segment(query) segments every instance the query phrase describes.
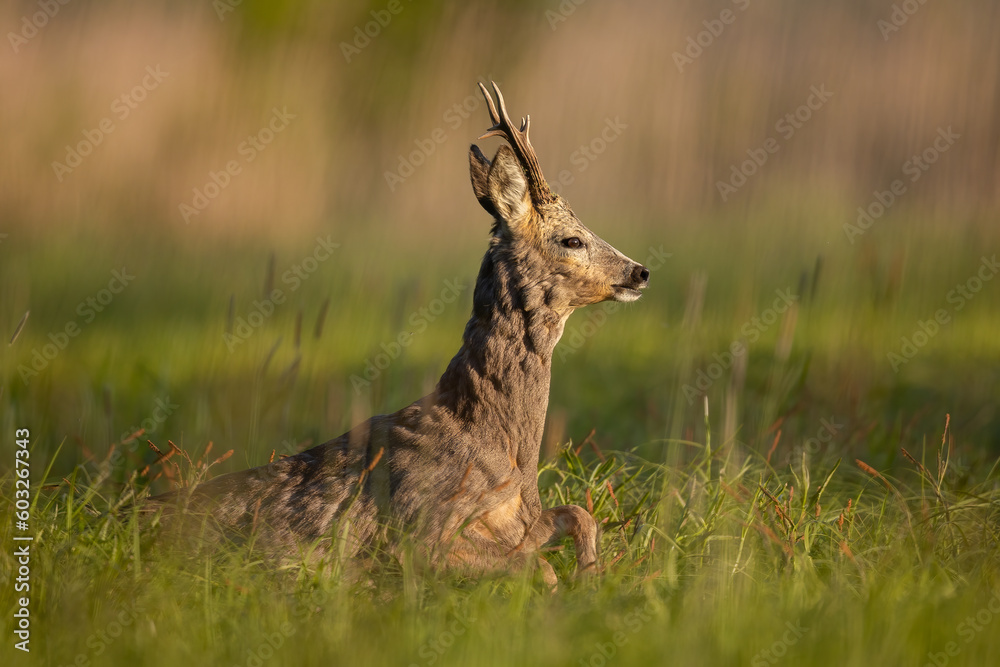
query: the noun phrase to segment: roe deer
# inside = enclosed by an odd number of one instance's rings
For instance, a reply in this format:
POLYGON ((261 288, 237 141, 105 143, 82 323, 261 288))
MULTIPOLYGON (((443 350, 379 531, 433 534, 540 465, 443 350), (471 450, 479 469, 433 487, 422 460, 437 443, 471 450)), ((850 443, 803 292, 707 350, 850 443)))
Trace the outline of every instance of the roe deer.
MULTIPOLYGON (((568 317, 576 308, 608 300, 635 301, 648 283, 649 271, 616 250, 581 224, 565 200, 549 190, 528 137, 530 117, 523 119, 519 130, 511 124, 500 89, 493 83, 499 112, 485 86, 480 83, 494 125, 479 139, 496 136, 506 139, 491 162, 475 144, 469 153, 472 188, 481 205, 493 218, 490 242, 476 282, 472 315, 464 331, 463 344, 431 394, 393 414, 373 417, 332 441, 258 468, 220 476, 193 489, 191 499, 227 530, 256 534, 258 542, 285 547, 311 542, 327 552, 334 541, 347 540, 334 550, 352 555, 379 544, 394 545, 400 532, 413 535, 432 563, 481 571, 512 568, 526 563, 540 547, 569 535, 574 541, 578 573, 596 569, 598 528, 592 515, 575 504, 542 510, 537 481, 538 460, 549 395, 552 354, 568 317)), ((538 557, 546 582, 556 583, 552 568, 538 557)))

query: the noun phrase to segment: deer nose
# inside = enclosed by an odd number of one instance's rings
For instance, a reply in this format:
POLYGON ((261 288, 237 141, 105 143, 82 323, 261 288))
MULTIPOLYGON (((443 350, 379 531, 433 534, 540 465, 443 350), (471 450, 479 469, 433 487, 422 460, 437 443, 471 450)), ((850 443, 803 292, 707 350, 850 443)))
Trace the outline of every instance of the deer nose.
POLYGON ((644 287, 648 284, 649 270, 642 265, 636 264, 633 268, 631 274, 631 281, 634 286, 638 288, 640 287, 644 287))

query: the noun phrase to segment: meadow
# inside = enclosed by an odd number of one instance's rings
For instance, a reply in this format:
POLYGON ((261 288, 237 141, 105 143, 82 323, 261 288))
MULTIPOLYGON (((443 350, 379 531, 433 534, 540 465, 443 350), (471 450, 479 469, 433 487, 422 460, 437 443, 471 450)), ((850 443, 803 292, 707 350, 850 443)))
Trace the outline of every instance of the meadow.
POLYGON ((808 3, 793 0, 630 3, 256 0, 15 2, 0 7, 6 42, 0 73, 0 218, 0 663, 17 665, 510 665, 1000 665, 1000 277, 999 187, 1000 9, 986 0, 808 3), (591 306, 572 315, 552 361, 552 387, 538 479, 544 506, 572 503, 588 508, 602 526, 600 573, 575 581, 570 543, 546 552, 561 582, 554 593, 532 572, 477 577, 425 570, 404 556, 363 572, 333 556, 323 570, 294 557, 279 567, 249 543, 198 555, 171 542, 135 516, 142 497, 304 450, 429 393, 459 345, 490 223, 469 189, 467 147, 489 126, 477 83, 498 81, 514 117, 531 113, 531 139, 550 183, 594 232, 651 270, 650 285, 635 304, 591 306))
MULTIPOLYGON (((331 578, 305 565, 276 566, 251 548, 237 546, 201 560, 158 544, 130 515, 112 514, 136 493, 165 489, 318 444, 371 414, 394 410, 428 391, 458 345, 487 231, 463 220, 455 242, 430 266, 403 244, 369 248, 370 236, 346 228, 286 245, 185 246, 169 240, 99 244, 85 237, 30 243, 3 266, 5 290, 29 289, 37 304, 3 361, 2 432, 30 429, 32 498, 30 579, 31 647, 29 662, 40 664, 301 664, 544 664, 595 665, 675 661, 685 664, 989 664, 997 658, 999 488, 995 403, 997 339, 997 290, 988 282, 958 309, 947 293, 978 273, 989 238, 970 240, 945 262, 924 263, 941 243, 930 227, 897 257, 859 252, 846 241, 822 255, 829 237, 730 229, 717 236, 654 235, 592 221, 592 228, 653 268, 650 289, 635 305, 583 309, 572 317, 553 361, 553 388, 539 480, 545 505, 578 502, 603 522, 601 575, 574 582, 572 549, 547 553, 562 581, 555 595, 531 575, 473 578, 415 570, 404 561, 361 580, 331 578), (890 357, 942 308, 952 317, 894 372, 890 357), (71 320, 81 328, 43 369, 34 370, 32 353, 58 341, 71 320), (16 275, 29 277, 27 287, 10 288, 16 275), (61 272, 33 271, 38 265, 63 267, 61 272), (818 251, 789 254, 787 245, 818 251)), ((5 501, 13 507, 13 464, 3 483, 5 501)), ((9 631, 17 599, 4 589, 9 631)), ((13 545, 14 522, 3 521, 3 541, 13 545)), ((4 550, 4 571, 17 571, 12 549, 4 550)), ((5 458, 13 462, 15 442, 5 439, 5 458)))

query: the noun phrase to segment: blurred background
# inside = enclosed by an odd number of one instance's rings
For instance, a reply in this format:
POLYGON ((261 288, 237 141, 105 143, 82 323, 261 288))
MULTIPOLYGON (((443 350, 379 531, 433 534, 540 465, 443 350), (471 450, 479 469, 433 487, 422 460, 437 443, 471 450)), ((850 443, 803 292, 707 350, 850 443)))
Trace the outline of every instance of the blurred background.
MULTIPOLYGON (((790 458, 856 452, 890 465, 901 442, 939 438, 947 412, 960 443, 975 452, 1000 451, 996 398, 1000 376, 1000 283, 989 260, 1000 246, 1000 6, 987 0, 809 3, 790 0, 685 2, 341 2, 236 0, 136 2, 6 2, 0 10, 6 44, 0 50, 0 331, 10 343, 0 354, 0 420, 5 432, 28 426, 50 453, 63 443, 56 471, 116 447, 140 461, 145 438, 237 449, 234 468, 329 439, 371 413, 396 410, 430 389, 458 346, 490 224, 468 186, 467 148, 490 124, 476 84, 494 79, 504 91, 511 116, 532 115, 531 137, 547 177, 589 227, 632 258, 655 266, 645 298, 614 313, 594 307, 574 315, 555 359, 546 452, 571 439, 659 455, 663 438, 704 439, 707 422, 721 441, 790 458), (825 421, 839 425, 821 446, 806 446, 825 421), (767 314, 782 293, 792 295, 792 307, 767 314), (726 356, 734 343, 746 344, 749 353, 726 356)), ((499 140, 480 143, 491 156, 499 140)))

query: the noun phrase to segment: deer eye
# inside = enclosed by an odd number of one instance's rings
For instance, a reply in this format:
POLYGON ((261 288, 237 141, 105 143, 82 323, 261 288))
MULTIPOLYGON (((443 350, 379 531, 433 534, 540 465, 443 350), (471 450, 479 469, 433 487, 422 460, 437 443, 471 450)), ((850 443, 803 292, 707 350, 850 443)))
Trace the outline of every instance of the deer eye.
POLYGON ((577 249, 583 246, 582 241, 577 237, 572 237, 565 239, 561 242, 563 246, 569 248, 573 249, 577 249))

